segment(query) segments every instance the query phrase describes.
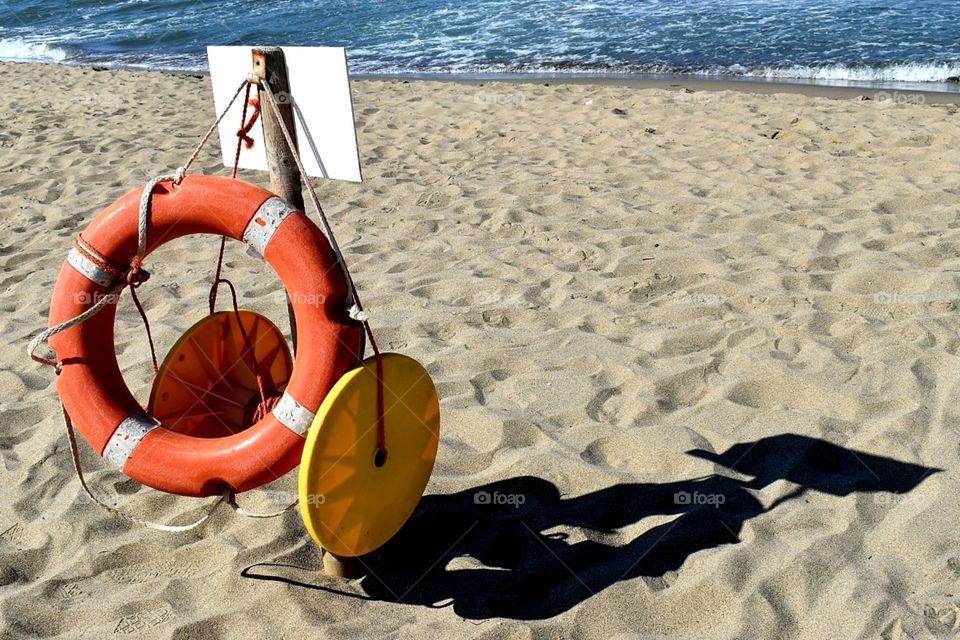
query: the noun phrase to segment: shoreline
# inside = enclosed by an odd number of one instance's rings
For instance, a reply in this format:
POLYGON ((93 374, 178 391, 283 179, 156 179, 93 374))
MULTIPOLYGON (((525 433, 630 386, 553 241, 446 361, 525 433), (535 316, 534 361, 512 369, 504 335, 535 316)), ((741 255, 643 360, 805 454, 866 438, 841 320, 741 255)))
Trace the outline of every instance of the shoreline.
POLYGON ((887 99, 903 103, 960 104, 960 86, 956 92, 891 87, 879 82, 875 85, 838 86, 813 82, 784 80, 707 78, 691 76, 662 76, 645 78, 633 77, 602 77, 548 76, 524 77, 512 76, 475 78, 454 75, 448 76, 417 74, 406 76, 370 75, 353 75, 351 79, 388 81, 392 80, 449 82, 465 84, 482 84, 492 82, 519 84, 591 85, 637 89, 684 90, 709 92, 732 91, 765 95, 783 93, 800 95, 814 98, 853 99, 865 96, 875 100, 887 99))
MULTIPOLYGON (((710 92, 733 91, 763 95, 782 93, 802 95, 808 97, 836 99, 853 99, 865 96, 875 100, 888 100, 911 104, 960 104, 960 84, 932 83, 936 88, 923 88, 921 83, 893 82, 851 82, 806 80, 802 79, 730 78, 675 74, 611 74, 605 75, 546 73, 517 74, 503 73, 417 73, 385 74, 351 73, 350 80, 365 81, 402 82, 419 81, 480 85, 493 82, 509 84, 590 85, 638 89, 684 90, 710 92)), ((208 70, 180 70, 148 69, 137 67, 92 65, 88 66, 62 63, 4 60, 0 65, 50 66, 106 72, 154 73, 201 78, 210 75, 208 70)))

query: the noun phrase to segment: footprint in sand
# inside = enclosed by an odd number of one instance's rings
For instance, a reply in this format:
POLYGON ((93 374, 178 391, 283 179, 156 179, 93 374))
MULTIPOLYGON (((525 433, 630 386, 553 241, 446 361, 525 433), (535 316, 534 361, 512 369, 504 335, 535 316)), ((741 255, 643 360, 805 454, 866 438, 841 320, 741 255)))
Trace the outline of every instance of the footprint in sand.
POLYGON ((171 614, 170 609, 164 608, 158 608, 124 616, 117 621, 113 633, 126 635, 133 634, 155 627, 161 624, 169 618, 171 614))

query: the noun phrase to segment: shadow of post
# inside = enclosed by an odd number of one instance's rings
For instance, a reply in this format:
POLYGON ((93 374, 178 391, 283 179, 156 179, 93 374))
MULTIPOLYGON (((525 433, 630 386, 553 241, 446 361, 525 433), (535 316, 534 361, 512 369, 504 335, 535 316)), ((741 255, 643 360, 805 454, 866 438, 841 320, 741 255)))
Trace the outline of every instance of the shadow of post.
MULTIPOLYGON (((368 599, 428 606, 453 606, 458 615, 472 619, 499 617, 518 619, 543 619, 563 612, 616 582, 641 576, 658 577, 680 568, 691 554, 726 544, 737 544, 744 522, 812 489, 840 497, 856 492, 907 493, 938 469, 856 451, 818 439, 790 433, 735 445, 721 454, 696 449, 688 453, 754 478, 741 480, 720 475, 672 482, 620 484, 574 498, 563 498, 555 485, 537 477, 525 476, 503 480, 455 494, 425 496, 413 517, 391 541, 374 553, 359 559, 368 573, 361 585, 368 599), (782 479, 798 485, 795 490, 766 509, 750 492, 782 479), (666 520, 627 540, 619 530, 654 516, 666 520), (575 536, 553 529, 574 530, 575 536)), ((264 562, 244 569, 244 577, 273 580, 330 591, 307 578, 302 581, 252 570, 256 568, 285 567, 264 562)))

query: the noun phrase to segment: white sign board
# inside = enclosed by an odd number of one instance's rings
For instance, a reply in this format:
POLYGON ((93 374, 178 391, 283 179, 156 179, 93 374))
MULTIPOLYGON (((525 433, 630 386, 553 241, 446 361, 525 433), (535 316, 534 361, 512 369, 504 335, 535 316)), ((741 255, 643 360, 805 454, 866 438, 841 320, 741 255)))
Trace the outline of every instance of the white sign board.
MULTIPOLYGON (((345 50, 331 47, 283 47, 294 113, 298 149, 307 173, 311 176, 360 182, 361 176, 345 50)), ((252 70, 252 46, 211 46, 207 49, 216 113, 220 114, 233 96, 241 82, 252 70)), ((224 165, 233 168, 243 107, 243 91, 220 123, 219 135, 224 165)), ((255 144, 251 149, 243 148, 240 155, 239 168, 262 170, 268 169, 261 123, 259 119, 249 133, 255 144)), ((263 96, 263 111, 270 108, 263 96)), ((250 97, 256 97, 256 89, 252 88, 250 97)), ((252 108, 247 109, 248 120, 253 112, 252 108)))

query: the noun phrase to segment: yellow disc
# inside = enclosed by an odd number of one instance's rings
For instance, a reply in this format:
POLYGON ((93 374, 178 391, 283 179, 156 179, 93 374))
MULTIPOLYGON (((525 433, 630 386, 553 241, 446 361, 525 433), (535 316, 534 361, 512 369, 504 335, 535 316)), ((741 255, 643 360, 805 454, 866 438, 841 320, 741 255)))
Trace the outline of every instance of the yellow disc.
POLYGON ((231 310, 218 312, 204 318, 188 329, 167 354, 154 380, 147 411, 162 422, 165 428, 197 437, 222 437, 244 430, 253 424, 261 398, 255 372, 259 372, 267 398, 280 396, 289 381, 293 368, 293 361, 283 333, 266 317, 248 310, 240 310, 238 314, 231 310))
POLYGON ((328 394, 318 411, 307 437, 299 473, 300 511, 308 532, 324 548, 340 556, 361 556, 381 546, 399 530, 413 512, 425 489, 435 461, 439 437, 439 402, 435 387, 426 370, 416 361, 400 354, 382 353, 386 455, 377 454, 377 367, 375 358, 370 358, 343 376, 328 394))

